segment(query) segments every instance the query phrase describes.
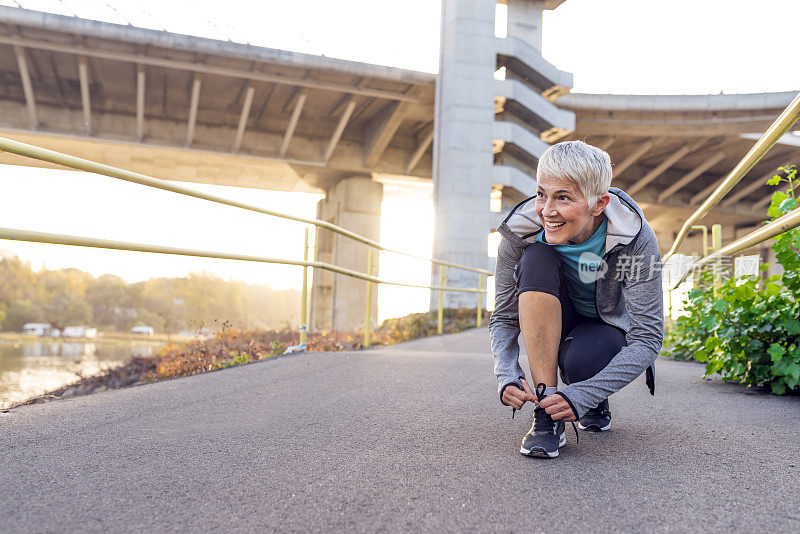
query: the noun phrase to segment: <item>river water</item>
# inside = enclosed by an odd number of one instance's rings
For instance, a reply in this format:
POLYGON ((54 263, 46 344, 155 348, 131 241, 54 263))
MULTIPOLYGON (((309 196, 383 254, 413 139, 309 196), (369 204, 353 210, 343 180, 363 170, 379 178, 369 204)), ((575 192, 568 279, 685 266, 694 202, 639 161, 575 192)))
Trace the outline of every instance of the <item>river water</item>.
POLYGON ((4 407, 57 388, 75 381, 79 378, 78 373, 88 376, 123 363, 131 357, 154 355, 165 343, 142 341, 47 342, 31 341, 14 341, 0 340, 0 407, 4 407))

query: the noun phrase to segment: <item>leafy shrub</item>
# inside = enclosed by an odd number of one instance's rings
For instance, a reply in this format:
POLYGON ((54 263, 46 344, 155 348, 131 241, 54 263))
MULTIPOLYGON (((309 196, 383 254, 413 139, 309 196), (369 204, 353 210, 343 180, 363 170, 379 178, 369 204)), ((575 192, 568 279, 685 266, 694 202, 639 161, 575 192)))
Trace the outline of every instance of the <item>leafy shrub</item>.
MULTIPOLYGON (((775 237, 773 249, 785 272, 767 278, 761 290, 759 276, 747 276, 737 279, 729 278, 714 290, 712 286, 712 273, 705 272, 700 275, 700 287, 691 291, 686 309, 688 315, 679 318, 667 337, 661 354, 678 359, 692 359, 706 363, 705 376, 720 373, 723 380, 740 382, 749 386, 769 386, 774 394, 782 394, 790 390, 800 389, 800 273, 800 228, 794 228, 775 237)), ((768 211, 770 222, 797 208, 797 200, 793 190, 796 183, 796 167, 780 168, 787 176, 776 175, 766 183, 773 186, 788 181, 788 193, 774 192, 768 211)))

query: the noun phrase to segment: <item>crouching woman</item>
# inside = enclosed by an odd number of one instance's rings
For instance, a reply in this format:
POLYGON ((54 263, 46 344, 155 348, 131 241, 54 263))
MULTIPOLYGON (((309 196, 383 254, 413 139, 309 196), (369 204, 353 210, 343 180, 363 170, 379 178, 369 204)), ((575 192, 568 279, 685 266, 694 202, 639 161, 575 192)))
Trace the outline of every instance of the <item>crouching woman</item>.
POLYGON ((638 205, 624 191, 610 186, 612 171, 608 153, 578 140, 552 145, 540 158, 537 171, 537 194, 516 206, 498 229, 501 235, 496 268, 496 303, 489 327, 500 401, 518 411, 526 401, 534 402, 533 425, 523 439, 520 452, 529 456, 556 457, 565 442, 564 423, 577 420, 582 431, 608 431, 611 419, 608 397, 645 372, 648 388, 654 394, 654 362, 661 348, 663 335, 663 301, 660 253, 656 237, 638 205), (530 384, 520 366, 518 338, 521 333, 530 368, 530 384), (566 387, 558 390, 558 373, 566 387))

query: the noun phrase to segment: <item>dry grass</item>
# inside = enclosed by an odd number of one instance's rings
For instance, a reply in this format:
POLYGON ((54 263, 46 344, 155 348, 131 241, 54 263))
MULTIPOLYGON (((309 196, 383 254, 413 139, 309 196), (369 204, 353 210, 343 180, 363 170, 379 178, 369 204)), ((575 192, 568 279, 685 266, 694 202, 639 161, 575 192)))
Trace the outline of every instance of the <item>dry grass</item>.
MULTIPOLYGON (((96 392, 150 382, 192 375, 265 359, 284 353, 286 348, 299 342, 298 332, 289 329, 270 331, 237 331, 225 327, 212 338, 192 341, 180 346, 168 346, 155 356, 133 358, 122 365, 93 376, 81 377, 78 381, 25 401, 17 405, 37 404, 55 399, 86 395, 96 392)), ((409 315, 401 318, 388 320, 373 332, 371 345, 390 345, 400 342, 437 334, 436 312, 409 315)), ((323 332, 308 335, 307 346, 309 351, 347 351, 363 349, 363 332, 323 332)), ((445 310, 444 333, 458 332, 475 326, 475 310, 445 310)))

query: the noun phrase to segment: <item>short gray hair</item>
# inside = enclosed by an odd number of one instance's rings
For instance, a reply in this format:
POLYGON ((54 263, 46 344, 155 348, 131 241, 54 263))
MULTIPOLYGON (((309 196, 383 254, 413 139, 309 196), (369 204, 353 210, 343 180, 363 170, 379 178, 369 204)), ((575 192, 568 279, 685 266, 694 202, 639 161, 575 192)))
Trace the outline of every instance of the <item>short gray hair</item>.
POLYGON ((537 170, 537 179, 542 176, 571 181, 579 187, 591 208, 599 199, 601 195, 608 192, 612 178, 612 171, 610 157, 606 151, 578 140, 558 143, 551 146, 543 153, 539 160, 537 170))

